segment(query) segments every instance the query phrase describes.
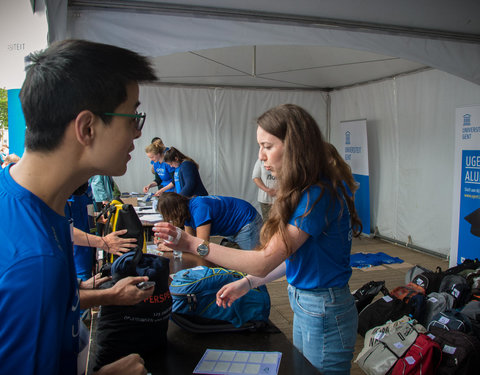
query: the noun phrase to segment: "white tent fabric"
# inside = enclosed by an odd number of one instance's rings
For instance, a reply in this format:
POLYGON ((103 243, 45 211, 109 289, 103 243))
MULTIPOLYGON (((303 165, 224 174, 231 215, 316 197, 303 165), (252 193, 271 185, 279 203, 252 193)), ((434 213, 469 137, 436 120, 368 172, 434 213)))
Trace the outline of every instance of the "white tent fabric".
POLYGON ((256 118, 271 107, 284 103, 292 103, 300 105, 312 114, 319 124, 323 132, 326 132, 326 102, 324 93, 307 91, 293 91, 189 88, 163 87, 143 85, 140 91, 140 105, 139 110, 147 113, 147 118, 141 138, 135 142, 135 150, 131 153, 132 159, 129 163, 127 172, 123 177, 114 178, 123 192, 138 192, 153 179, 149 162, 144 150, 154 136, 159 136, 167 146, 174 146, 200 164, 200 174, 205 185, 210 194, 233 196, 247 200, 256 206, 257 188, 252 181, 251 175, 255 161, 258 157, 258 146, 256 142, 256 118))
POLYGON ((402 242, 410 242, 419 247, 448 255, 450 243, 452 208, 454 133, 454 116, 456 107, 480 104, 480 86, 465 81, 443 72, 429 71, 398 78, 384 82, 332 92, 331 97, 332 143, 341 145, 343 141, 339 127, 340 121, 363 118, 367 118, 368 139, 369 145, 372 228, 377 227, 380 234, 402 242))
POLYGON ((238 21, 154 14, 110 9, 75 9, 67 12, 67 3, 59 0, 45 0, 48 7, 49 33, 50 41, 72 38, 79 38, 112 44, 131 49, 149 56, 160 56, 180 52, 232 46, 251 45, 311 45, 344 47, 395 56, 421 63, 450 73, 480 84, 480 45, 465 42, 378 33, 295 26, 280 24, 238 21))

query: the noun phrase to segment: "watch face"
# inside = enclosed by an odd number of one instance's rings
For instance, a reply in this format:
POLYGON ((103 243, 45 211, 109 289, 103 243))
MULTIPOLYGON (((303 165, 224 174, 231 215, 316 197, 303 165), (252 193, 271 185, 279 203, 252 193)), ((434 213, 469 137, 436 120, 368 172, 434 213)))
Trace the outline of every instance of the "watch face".
POLYGON ((201 243, 197 248, 197 252, 200 256, 204 256, 208 254, 209 250, 208 245, 204 243, 201 243))

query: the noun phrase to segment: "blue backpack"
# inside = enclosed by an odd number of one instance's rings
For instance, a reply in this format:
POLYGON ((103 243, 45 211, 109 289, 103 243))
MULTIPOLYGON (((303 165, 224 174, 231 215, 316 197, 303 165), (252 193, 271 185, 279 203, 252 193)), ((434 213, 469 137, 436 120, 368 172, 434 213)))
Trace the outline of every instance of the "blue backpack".
POLYGON ((211 332, 243 330, 247 329, 254 330, 267 327, 270 310, 270 298, 266 287, 262 286, 252 289, 245 295, 234 302, 230 308, 219 307, 216 303, 216 294, 222 286, 245 277, 245 273, 218 267, 212 268, 204 266, 200 266, 183 270, 174 273, 170 288, 172 299, 172 314, 171 319, 181 327, 194 332, 211 332))

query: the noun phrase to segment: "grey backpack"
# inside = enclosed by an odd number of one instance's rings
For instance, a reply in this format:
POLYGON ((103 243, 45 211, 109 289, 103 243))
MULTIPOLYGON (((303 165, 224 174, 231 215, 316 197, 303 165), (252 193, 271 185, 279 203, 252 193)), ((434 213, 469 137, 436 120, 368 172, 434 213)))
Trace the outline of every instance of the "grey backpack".
POLYGON ((424 314, 421 321, 421 322, 426 328, 435 315, 453 307, 455 299, 451 294, 444 292, 431 292, 427 297, 424 314))

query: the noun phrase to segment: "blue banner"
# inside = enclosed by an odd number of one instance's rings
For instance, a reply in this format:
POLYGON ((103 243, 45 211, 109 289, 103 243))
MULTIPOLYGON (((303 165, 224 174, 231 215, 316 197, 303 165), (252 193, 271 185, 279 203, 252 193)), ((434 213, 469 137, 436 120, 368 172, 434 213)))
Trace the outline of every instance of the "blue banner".
POLYGON ((455 119, 456 130, 455 139, 455 160, 452 213, 452 232, 450 262, 450 267, 460 263, 467 259, 480 258, 480 106, 456 108, 455 119))
POLYGON ((9 89, 8 92, 8 119, 9 127, 8 125, 9 139, 9 153, 14 153, 20 157, 24 154, 25 126, 25 120, 19 97, 20 89, 9 89))
POLYGON ((462 153, 462 171, 459 226, 459 233, 458 248, 459 260, 467 259, 474 259, 480 257, 480 165, 480 150, 464 150, 462 153))

